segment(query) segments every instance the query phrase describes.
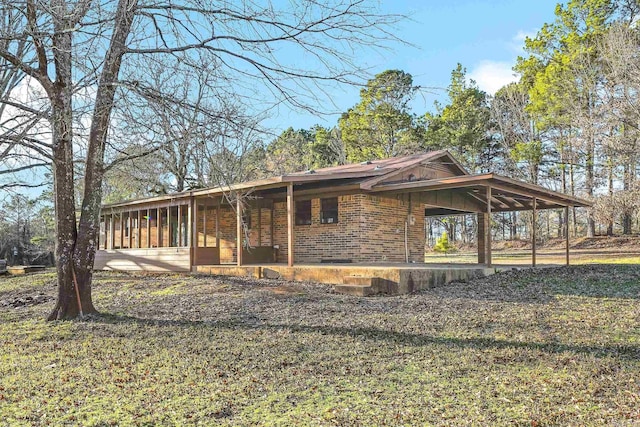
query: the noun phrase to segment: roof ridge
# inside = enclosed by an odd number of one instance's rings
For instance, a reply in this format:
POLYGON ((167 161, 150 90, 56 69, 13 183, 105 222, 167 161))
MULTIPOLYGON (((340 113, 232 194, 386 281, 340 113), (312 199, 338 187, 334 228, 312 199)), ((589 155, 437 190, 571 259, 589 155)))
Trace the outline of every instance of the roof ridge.
MULTIPOLYGON (((416 163, 428 158, 436 155, 440 155, 447 150, 435 150, 433 151, 429 151, 402 156, 398 156, 380 159, 375 159, 364 162, 348 163, 348 164, 332 166, 304 171, 299 171, 280 175, 283 176, 296 176, 307 173, 312 170, 316 173, 355 168, 372 165, 374 166, 382 164, 389 164, 388 167, 392 168, 394 163, 399 163, 404 160, 415 158, 416 163)), ((403 167, 407 165, 397 166, 397 168, 403 167)))

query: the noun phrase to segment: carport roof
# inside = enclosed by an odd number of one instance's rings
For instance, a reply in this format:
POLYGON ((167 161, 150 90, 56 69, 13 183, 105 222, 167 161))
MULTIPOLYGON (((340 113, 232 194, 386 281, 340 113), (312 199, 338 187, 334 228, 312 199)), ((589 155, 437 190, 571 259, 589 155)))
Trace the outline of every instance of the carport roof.
POLYGON ((537 209, 550 209, 568 206, 583 207, 591 206, 590 202, 573 196, 547 189, 538 185, 523 182, 492 173, 465 175, 428 180, 386 184, 382 183, 372 187, 370 191, 374 193, 396 193, 429 192, 444 190, 451 190, 477 200, 483 204, 487 203, 486 192, 481 189, 491 188, 491 205, 492 211, 497 212, 523 210, 531 210, 534 197, 536 199, 537 209))

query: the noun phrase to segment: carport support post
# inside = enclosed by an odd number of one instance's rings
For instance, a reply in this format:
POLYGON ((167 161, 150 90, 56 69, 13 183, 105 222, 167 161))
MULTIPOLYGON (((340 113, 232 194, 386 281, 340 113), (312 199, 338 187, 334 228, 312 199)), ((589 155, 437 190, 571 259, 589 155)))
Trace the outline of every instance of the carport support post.
POLYGON ((477 215, 477 226, 478 224, 477 233, 477 260, 478 264, 484 264, 486 261, 486 254, 485 245, 486 241, 485 236, 485 220, 486 214, 480 211, 477 215))
POLYGON ((156 247, 158 248, 162 247, 162 241, 161 243, 162 237, 162 228, 161 213, 161 209, 159 206, 156 210, 157 219, 156 220, 157 225, 156 230, 156 236, 157 240, 156 247))
POLYGON ((136 239, 137 245, 136 243, 136 248, 142 248, 141 236, 142 212, 139 208, 137 214, 137 222, 136 239))
POLYGON ((566 265, 569 266, 570 264, 569 240, 569 206, 565 206, 564 210, 565 220, 564 226, 565 240, 565 247, 566 265))
POLYGON ((112 213, 110 216, 110 221, 109 226, 110 230, 109 241, 109 249, 114 249, 115 245, 115 215, 112 213))
POLYGON ((288 266, 292 267, 294 263, 294 226, 293 228, 294 220, 294 205, 293 186, 292 182, 287 185, 287 213, 288 247, 288 266))
POLYGON ((183 239, 182 230, 182 214, 183 216, 182 208, 182 204, 177 205, 177 237, 176 246, 179 247, 183 246, 182 243, 183 239))
POLYGON ((534 197, 532 200, 532 224, 531 229, 532 251, 532 266, 535 267, 536 265, 536 247, 537 215, 537 199, 534 197))
POLYGON ((151 246, 151 211, 152 210, 148 209, 146 211, 147 215, 146 222, 147 231, 146 238, 146 248, 150 248, 151 246))
POLYGON ((191 248, 193 240, 192 236, 193 234, 192 229, 193 229, 192 225, 193 221, 193 198, 191 197, 187 206, 187 220, 185 229, 186 245, 187 247, 191 248))
POLYGON ((492 213, 491 206, 492 190, 490 186, 486 187, 487 210, 485 216, 485 235, 484 237, 485 241, 486 259, 485 261, 488 268, 492 266, 491 229, 491 217, 492 213))
POLYGON ((123 249, 124 243, 124 213, 122 210, 119 215, 119 226, 120 230, 119 239, 119 249, 123 249))
POLYGON ((236 211, 237 219, 236 217, 237 227, 237 266, 242 266, 243 239, 243 234, 242 211, 242 202, 240 194, 236 194, 236 211))
POLYGON ((132 213, 130 210, 127 215, 127 219, 128 237, 128 249, 132 248, 133 239, 132 226, 133 223, 131 215, 132 213))
POLYGON ((189 245, 192 250, 192 259, 193 257, 192 265, 197 265, 197 256, 199 241, 197 221, 198 221, 198 204, 196 199, 192 198, 190 205, 190 227, 191 227, 189 235, 190 239, 189 245))

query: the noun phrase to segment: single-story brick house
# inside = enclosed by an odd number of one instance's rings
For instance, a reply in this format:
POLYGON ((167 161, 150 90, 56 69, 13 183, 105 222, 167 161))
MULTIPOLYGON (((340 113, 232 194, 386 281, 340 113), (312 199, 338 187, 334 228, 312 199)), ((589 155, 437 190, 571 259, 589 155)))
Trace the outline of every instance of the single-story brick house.
POLYGON ((299 172, 261 180, 236 184, 223 188, 210 188, 106 205, 101 209, 100 250, 96 253, 95 269, 170 271, 195 271, 198 266, 229 264, 237 265, 279 263, 292 266, 296 263, 424 263, 425 216, 468 213, 478 215, 478 264, 491 265, 491 241, 488 224, 491 212, 568 208, 572 206, 588 206, 587 201, 492 173, 470 174, 446 151, 435 151, 414 155, 299 172), (243 242, 242 250, 238 250, 238 241, 243 242))

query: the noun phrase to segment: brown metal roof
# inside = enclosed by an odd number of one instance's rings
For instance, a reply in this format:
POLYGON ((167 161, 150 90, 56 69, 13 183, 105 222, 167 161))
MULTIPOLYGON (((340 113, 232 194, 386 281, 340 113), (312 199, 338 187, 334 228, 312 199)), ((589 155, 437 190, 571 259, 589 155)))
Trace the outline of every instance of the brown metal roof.
POLYGON ((275 177, 218 187, 214 187, 104 205, 103 209, 179 200, 193 196, 214 196, 235 191, 260 190, 284 187, 290 183, 299 184, 317 183, 343 179, 355 179, 359 184, 362 191, 381 192, 405 192, 428 191, 479 186, 491 186, 515 197, 507 197, 511 206, 524 206, 515 199, 520 196, 537 197, 541 200, 546 200, 549 206, 591 206, 587 201, 561 193, 552 191, 540 186, 522 182, 494 174, 471 175, 445 150, 441 150, 412 155, 319 169, 310 171, 298 172, 275 177), (437 160, 446 156, 447 163, 458 170, 459 176, 436 179, 388 184, 380 183, 388 177, 419 164, 437 160))
POLYGON ((283 187, 290 183, 310 183, 341 179, 368 178, 386 175, 429 160, 434 160, 447 155, 454 166, 458 168, 461 174, 467 174, 463 167, 445 150, 440 150, 418 154, 337 166, 287 174, 270 178, 233 184, 227 186, 206 188, 170 194, 103 205, 103 208, 109 208, 190 197, 191 196, 214 195, 226 192, 283 187))
POLYGON ((529 203, 534 197, 542 202, 541 208, 555 208, 565 206, 588 207, 591 203, 583 199, 548 189, 541 186, 519 181, 492 173, 481 174, 450 177, 428 180, 376 185, 369 191, 378 193, 421 192, 444 190, 460 190, 477 199, 481 200, 482 196, 475 195, 473 190, 482 187, 490 187, 495 190, 492 199, 493 211, 524 210, 530 209, 529 203))
POLYGON ((374 176, 384 174, 418 164, 425 161, 438 158, 449 153, 444 150, 423 153, 405 156, 370 161, 324 168, 309 171, 299 172, 283 175, 286 177, 296 177, 312 175, 319 178, 324 178, 345 173, 356 174, 363 176, 374 176))

